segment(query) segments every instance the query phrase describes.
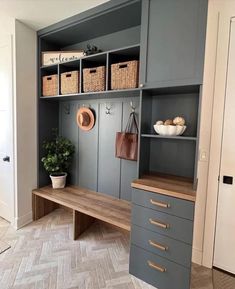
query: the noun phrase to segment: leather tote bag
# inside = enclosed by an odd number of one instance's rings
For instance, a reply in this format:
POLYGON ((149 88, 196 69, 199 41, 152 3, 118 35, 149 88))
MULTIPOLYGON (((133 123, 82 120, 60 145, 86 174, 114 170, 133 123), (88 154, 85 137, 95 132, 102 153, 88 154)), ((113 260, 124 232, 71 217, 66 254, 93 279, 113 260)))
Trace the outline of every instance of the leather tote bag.
POLYGON ((116 135, 116 157, 119 158, 128 160, 137 161, 138 147, 138 126, 137 122, 136 115, 133 111, 129 117, 129 119, 126 127, 125 132, 117 132, 116 135))

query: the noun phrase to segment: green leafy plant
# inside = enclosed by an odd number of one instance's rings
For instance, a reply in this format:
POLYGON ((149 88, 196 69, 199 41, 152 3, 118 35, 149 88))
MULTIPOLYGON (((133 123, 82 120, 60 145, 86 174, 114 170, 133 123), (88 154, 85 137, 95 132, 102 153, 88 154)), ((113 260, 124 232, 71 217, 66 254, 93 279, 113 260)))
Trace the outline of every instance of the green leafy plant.
POLYGON ((67 172, 70 166, 72 161, 72 157, 75 151, 75 147, 70 140, 58 135, 57 132, 56 132, 54 137, 52 141, 46 141, 43 143, 43 147, 45 151, 45 155, 41 160, 44 166, 45 170, 51 174, 60 174, 64 172, 67 172))

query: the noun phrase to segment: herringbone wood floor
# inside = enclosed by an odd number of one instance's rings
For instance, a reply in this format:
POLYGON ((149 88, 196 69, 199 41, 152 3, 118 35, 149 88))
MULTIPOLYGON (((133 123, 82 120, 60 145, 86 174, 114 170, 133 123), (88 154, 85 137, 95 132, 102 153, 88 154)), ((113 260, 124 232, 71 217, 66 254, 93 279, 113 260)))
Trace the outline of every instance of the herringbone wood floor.
MULTIPOLYGON (((12 245, 10 249, 0 255, 0 289, 6 289, 10 288, 19 289, 96 289, 152 289, 153 287, 128 274, 129 244, 129 235, 102 223, 96 223, 80 237, 79 241, 72 241, 72 214, 60 209, 47 216, 17 231, 11 228, 4 220, 0 218, 0 238, 12 245)), ((207 271, 198 266, 194 266, 193 269, 192 289, 208 289, 212 288, 210 270, 207 271)))

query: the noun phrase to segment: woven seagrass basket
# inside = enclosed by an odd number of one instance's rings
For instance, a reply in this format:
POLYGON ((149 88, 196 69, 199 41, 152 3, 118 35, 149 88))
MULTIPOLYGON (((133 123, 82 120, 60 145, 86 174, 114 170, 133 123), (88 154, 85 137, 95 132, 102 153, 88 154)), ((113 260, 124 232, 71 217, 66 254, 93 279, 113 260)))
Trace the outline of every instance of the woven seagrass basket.
POLYGON ((42 95, 45 96, 56 96, 58 93, 58 75, 56 74, 54 75, 44 76, 42 79, 42 95))
POLYGON ((69 94, 78 93, 79 91, 79 71, 73 71, 69 72, 61 73, 61 94, 69 94))
POLYGON ((98 66, 100 67, 92 68, 87 68, 83 69, 83 91, 86 92, 104 91, 105 89, 105 66, 98 66))
POLYGON ((134 61, 130 61, 113 64, 111 66, 111 88, 112 90, 137 88, 138 87, 139 71, 139 61, 135 60, 134 61))

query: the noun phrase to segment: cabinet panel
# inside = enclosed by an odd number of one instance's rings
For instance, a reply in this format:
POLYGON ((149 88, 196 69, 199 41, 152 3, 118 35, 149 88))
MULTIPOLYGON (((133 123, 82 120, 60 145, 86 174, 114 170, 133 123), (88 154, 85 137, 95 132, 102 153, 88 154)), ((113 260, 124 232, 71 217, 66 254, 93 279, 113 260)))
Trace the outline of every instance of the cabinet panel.
POLYGON ((93 103, 90 108, 95 112, 96 118, 96 122, 94 127, 89 131, 84 131, 78 128, 79 134, 78 138, 79 142, 78 151, 79 149, 78 157, 79 163, 78 174, 79 186, 92 190, 97 191, 97 161, 98 139, 98 104, 93 103))
POLYGON ((78 105, 76 102, 61 102, 60 105, 60 117, 59 121, 60 123, 59 127, 60 129, 60 133, 63 137, 67 138, 73 143, 75 147, 75 151, 72 164, 70 170, 68 181, 72 184, 78 185, 78 177, 77 173, 78 167, 78 127, 76 123, 76 116, 78 105))
MULTIPOLYGON (((121 183, 120 194, 120 198, 126 200, 131 201, 131 196, 132 192, 131 183, 133 180, 137 178, 137 161, 121 160, 121 183)), ((123 132, 125 130, 128 119, 131 112, 131 107, 129 102, 123 102, 123 115, 122 128, 123 132)), ((136 112, 138 117, 138 109, 139 103, 137 100, 133 100, 133 106, 136 107, 135 113, 136 112)))
POLYGON ((98 163, 98 191, 104 193, 111 195, 115 197, 119 198, 120 186, 120 159, 115 158, 115 146, 116 132, 121 131, 122 109, 122 103, 113 102, 111 103, 101 103, 100 105, 99 118, 100 116, 99 125, 99 140, 98 163), (107 114, 106 106, 111 107, 110 114, 107 114))
POLYGON ((141 71, 141 83, 144 83, 146 87, 158 87, 197 84, 202 83, 203 73, 204 54, 207 10, 208 1, 206 0, 153 0, 144 0, 142 10, 142 19, 141 42, 142 43, 141 62, 142 66, 141 71))
POLYGON ((140 279, 160 289, 190 289, 190 269, 184 267, 147 251, 136 246, 132 244, 130 252, 130 273, 140 279))

